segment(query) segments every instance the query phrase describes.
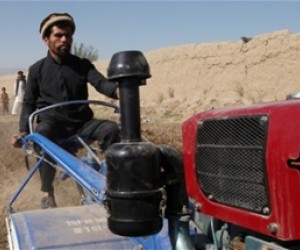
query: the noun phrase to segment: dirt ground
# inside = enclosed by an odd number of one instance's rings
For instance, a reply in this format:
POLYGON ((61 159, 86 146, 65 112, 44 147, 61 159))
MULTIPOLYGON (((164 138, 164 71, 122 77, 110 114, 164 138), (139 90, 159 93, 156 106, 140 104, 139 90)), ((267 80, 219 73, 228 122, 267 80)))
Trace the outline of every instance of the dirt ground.
MULTIPOLYGON (((5 218, 7 215, 7 207, 13 195, 17 190, 28 173, 24 161, 25 152, 21 149, 15 149, 10 145, 11 136, 18 131, 18 116, 4 115, 0 115, 0 126, 1 124, 0 137, 1 141, 0 148, 0 198, 1 204, 0 209, 0 249, 7 249, 7 238, 5 222, 5 218)), ((159 124, 149 123, 142 123, 142 132, 147 138, 155 143, 167 143, 171 142, 175 147, 180 147, 180 125, 175 123, 166 124, 166 123, 159 124)), ((40 190, 40 185, 38 173, 37 173, 26 186, 17 199, 13 204, 14 211, 22 211, 34 209, 39 209, 39 204, 42 197, 40 190)), ((75 182, 69 178, 68 180, 62 181, 58 178, 56 178, 55 183, 56 197, 58 206, 62 207, 69 206, 80 205, 80 198, 76 188, 75 182)))

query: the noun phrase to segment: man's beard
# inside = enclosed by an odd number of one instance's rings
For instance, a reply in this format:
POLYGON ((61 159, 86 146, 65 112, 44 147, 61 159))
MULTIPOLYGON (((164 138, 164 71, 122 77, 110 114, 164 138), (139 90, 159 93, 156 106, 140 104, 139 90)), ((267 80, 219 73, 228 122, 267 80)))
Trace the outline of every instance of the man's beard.
POLYGON ((66 47, 62 49, 63 48, 58 48, 57 53, 58 57, 62 59, 66 58, 70 53, 70 46, 68 46, 66 47))

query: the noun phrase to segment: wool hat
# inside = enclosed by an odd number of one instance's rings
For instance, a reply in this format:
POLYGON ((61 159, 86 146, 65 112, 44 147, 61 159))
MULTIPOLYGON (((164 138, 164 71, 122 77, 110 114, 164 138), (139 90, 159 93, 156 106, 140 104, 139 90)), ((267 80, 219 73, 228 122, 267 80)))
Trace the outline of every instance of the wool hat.
POLYGON ((74 34, 76 27, 73 17, 67 13, 51 13, 41 22, 39 31, 40 31, 41 36, 44 37, 45 33, 46 30, 54 24, 58 22, 64 21, 69 23, 73 31, 73 35, 74 34))

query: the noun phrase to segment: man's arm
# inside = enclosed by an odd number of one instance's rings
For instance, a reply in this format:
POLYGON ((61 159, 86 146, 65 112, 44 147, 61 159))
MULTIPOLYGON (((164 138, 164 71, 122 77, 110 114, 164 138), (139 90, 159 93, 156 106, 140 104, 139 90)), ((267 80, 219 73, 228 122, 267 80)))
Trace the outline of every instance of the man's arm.
POLYGON ((110 80, 105 77, 97 70, 93 64, 91 64, 87 59, 85 63, 89 64, 88 67, 87 79, 90 84, 93 85, 98 92, 107 96, 114 99, 119 99, 118 88, 117 82, 113 81, 110 80))
POLYGON ((19 123, 19 131, 22 133, 28 133, 29 131, 29 125, 28 121, 29 117, 36 109, 36 103, 38 96, 39 90, 38 77, 37 79, 36 74, 33 69, 32 71, 31 68, 29 71, 26 89, 25 90, 24 98, 19 123))
POLYGON ((36 109, 36 102, 38 95, 38 84, 37 77, 35 77, 34 69, 31 73, 31 69, 29 69, 29 72, 27 84, 25 91, 23 103, 20 117, 19 122, 19 134, 15 135, 12 136, 12 138, 11 142, 14 147, 19 148, 22 146, 20 142, 20 139, 25 136, 29 133, 29 125, 28 121, 29 117, 36 109))

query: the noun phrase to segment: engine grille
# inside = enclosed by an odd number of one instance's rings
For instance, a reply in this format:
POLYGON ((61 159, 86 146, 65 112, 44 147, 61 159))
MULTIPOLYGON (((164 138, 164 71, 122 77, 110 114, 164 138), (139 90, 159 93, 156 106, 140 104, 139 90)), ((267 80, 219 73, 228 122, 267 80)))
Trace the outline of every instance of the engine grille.
POLYGON ((253 116, 245 116, 217 119, 205 120, 198 124, 197 137, 196 162, 198 184, 207 197, 215 202, 252 211, 256 213, 266 213, 266 208, 270 208, 268 194, 265 161, 265 148, 267 136, 268 124, 268 117, 265 115, 257 115, 253 116))

